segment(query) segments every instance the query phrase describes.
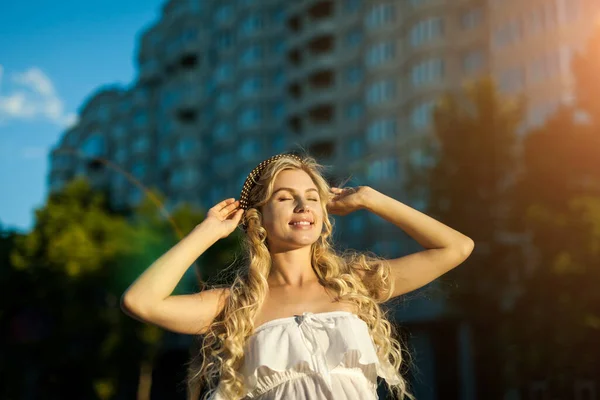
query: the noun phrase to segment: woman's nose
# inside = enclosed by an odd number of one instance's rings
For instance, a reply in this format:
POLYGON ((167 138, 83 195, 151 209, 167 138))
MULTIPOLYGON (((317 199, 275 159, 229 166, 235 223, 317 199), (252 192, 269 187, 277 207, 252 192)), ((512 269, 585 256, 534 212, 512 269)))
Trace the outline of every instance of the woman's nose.
POLYGON ((298 202, 297 211, 305 211, 311 208, 309 206, 307 200, 299 200, 298 202))

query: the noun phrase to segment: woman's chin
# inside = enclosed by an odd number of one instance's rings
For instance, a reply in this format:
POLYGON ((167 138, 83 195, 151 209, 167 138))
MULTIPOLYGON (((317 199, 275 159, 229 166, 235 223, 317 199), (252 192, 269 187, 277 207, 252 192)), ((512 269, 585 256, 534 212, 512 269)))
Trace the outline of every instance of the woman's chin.
POLYGON ((283 251, 295 250, 300 248, 307 247, 311 246, 318 240, 319 236, 309 235, 291 235, 282 240, 277 247, 283 251))

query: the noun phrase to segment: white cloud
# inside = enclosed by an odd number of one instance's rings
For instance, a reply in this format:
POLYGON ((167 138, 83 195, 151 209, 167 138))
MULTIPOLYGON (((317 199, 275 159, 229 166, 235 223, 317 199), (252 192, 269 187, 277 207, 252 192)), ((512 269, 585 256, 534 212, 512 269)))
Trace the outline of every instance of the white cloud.
POLYGON ((38 93, 43 96, 51 98, 55 97, 55 92, 53 84, 50 80, 38 67, 33 67, 23 73, 18 73, 14 74, 13 79, 14 82, 23 86, 31 88, 34 92, 38 93))
POLYGON ((75 114, 65 112, 62 99, 57 95, 53 84, 49 77, 40 69, 36 67, 32 67, 24 72, 19 72, 12 74, 11 81, 14 87, 11 93, 3 93, 2 86, 3 82, 4 68, 0 64, 0 123, 13 119, 29 120, 41 117, 47 119, 53 123, 65 127, 73 125, 77 119, 75 114))

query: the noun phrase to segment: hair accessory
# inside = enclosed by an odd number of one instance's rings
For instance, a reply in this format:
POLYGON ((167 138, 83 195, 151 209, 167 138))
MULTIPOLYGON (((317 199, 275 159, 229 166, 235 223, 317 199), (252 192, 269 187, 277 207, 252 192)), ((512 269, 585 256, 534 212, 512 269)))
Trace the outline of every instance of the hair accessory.
POLYGON ((272 162, 276 160, 280 159, 284 157, 289 157, 302 162, 302 158, 296 154, 292 153, 283 153, 271 157, 263 161, 250 172, 244 183, 241 193, 239 201, 240 201, 240 208, 247 210, 249 207, 249 196, 250 192, 254 187, 257 183, 264 169, 272 162))

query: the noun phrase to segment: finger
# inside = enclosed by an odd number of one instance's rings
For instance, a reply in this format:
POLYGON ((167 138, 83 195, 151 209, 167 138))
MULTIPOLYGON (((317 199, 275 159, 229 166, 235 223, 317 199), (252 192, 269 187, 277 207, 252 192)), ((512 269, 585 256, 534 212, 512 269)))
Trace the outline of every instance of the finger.
POLYGON ((230 204, 236 200, 233 198, 228 198, 216 204, 213 208, 220 210, 227 205, 230 204))
POLYGON ((235 200, 233 201, 228 203, 221 208, 220 211, 228 214, 231 211, 235 209, 239 206, 239 201, 235 201, 235 200))
POLYGON ((235 223, 239 223, 243 215, 245 210, 240 208, 240 209, 236 211, 236 213, 234 217, 234 220, 237 222, 235 223))
POLYGON ((234 203, 234 204, 228 206, 223 210, 225 214, 225 217, 228 218, 240 209, 237 204, 234 203), (232 207, 233 206, 235 207, 232 207))

